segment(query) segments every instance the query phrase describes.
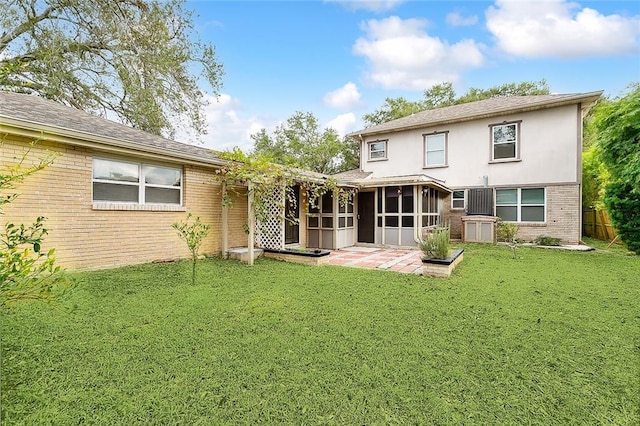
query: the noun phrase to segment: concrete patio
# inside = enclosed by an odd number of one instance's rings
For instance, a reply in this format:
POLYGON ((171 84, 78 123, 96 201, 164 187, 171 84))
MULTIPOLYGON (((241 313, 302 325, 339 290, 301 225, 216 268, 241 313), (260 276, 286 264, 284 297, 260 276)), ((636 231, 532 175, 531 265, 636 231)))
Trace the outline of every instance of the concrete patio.
POLYGON ((360 246, 355 246, 331 251, 329 257, 328 264, 332 265, 356 267, 362 268, 387 270, 405 273, 421 274, 423 266, 421 259, 422 252, 418 250, 391 248, 365 247, 360 246))

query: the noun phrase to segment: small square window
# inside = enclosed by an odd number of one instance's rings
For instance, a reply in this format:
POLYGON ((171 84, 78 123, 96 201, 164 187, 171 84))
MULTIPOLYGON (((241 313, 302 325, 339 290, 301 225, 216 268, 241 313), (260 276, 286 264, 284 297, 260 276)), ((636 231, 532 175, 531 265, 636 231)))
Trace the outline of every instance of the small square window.
POLYGON ((452 202, 451 207, 453 209, 464 209, 465 207, 465 197, 466 191, 464 190, 456 190, 458 191, 453 191, 451 198, 452 202))

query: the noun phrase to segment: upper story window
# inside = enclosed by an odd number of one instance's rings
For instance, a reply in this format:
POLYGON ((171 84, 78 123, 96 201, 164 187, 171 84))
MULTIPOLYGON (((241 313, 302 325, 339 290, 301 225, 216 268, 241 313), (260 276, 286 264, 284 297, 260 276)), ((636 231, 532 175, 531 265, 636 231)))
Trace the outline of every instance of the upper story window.
POLYGON ((181 205, 182 195, 182 168, 172 167, 116 160, 94 158, 93 163, 93 201, 100 202, 134 203, 139 204, 164 204, 181 205))
POLYGON ((368 157, 369 161, 384 160, 388 158, 387 153, 387 140, 380 141, 368 142, 368 157))
POLYGON ((451 208, 454 209, 464 209, 465 207, 465 197, 466 191, 464 190, 457 190, 452 192, 451 199, 451 208))
POLYGON ((496 189, 496 215, 505 221, 520 222, 545 222, 545 188, 515 188, 513 189, 496 189))
POLYGON ((520 122, 514 122, 489 126, 491 130, 492 154, 492 160, 500 161, 501 160, 514 160, 519 158, 519 132, 520 122))
POLYGON ((424 135, 424 151, 425 155, 424 162, 425 167, 439 167, 447 165, 447 139, 448 135, 447 131, 442 133, 439 133, 424 135))

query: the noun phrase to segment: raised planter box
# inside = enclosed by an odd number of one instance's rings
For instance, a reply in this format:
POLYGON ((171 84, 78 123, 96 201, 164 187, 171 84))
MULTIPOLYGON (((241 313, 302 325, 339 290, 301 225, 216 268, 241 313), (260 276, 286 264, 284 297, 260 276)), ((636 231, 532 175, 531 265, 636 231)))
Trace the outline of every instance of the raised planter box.
POLYGON ((264 257, 280 260, 308 265, 317 266, 328 263, 328 256, 331 252, 328 250, 307 250, 303 251, 299 250, 278 250, 264 249, 264 257))
POLYGON ((423 266, 423 275, 434 277, 449 277, 455 268, 463 259, 463 249, 457 249, 452 253, 450 257, 444 259, 426 258, 422 258, 423 266))

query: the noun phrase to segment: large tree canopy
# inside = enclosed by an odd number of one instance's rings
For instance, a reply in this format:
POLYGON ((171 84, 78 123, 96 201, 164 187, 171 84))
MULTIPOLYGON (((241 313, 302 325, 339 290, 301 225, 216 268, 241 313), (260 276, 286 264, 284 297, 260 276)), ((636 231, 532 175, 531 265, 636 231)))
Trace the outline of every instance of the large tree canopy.
POLYGON ((287 121, 276 128, 273 135, 269 135, 265 129, 251 136, 254 141, 254 153, 263 156, 276 163, 285 165, 298 167, 322 173, 330 174, 359 167, 359 148, 358 143, 350 139, 341 140, 337 132, 332 128, 320 129, 316 117, 311 113, 296 112, 287 121))
POLYGON ((602 160, 610 175, 610 181, 606 187, 604 201, 609 213, 613 224, 617 229, 620 236, 630 249, 640 255, 640 83, 635 83, 631 85, 629 93, 623 97, 613 101, 605 103, 602 107, 597 109, 593 119, 593 123, 597 131, 596 142, 602 160))
POLYGON ((509 83, 491 87, 487 89, 471 88, 461 96, 456 96, 452 83, 448 82, 438 84, 424 91, 422 100, 409 101, 402 97, 396 98, 386 98, 385 103, 372 113, 363 115, 363 120, 368 127, 426 110, 498 97, 521 95, 538 95, 551 93, 549 87, 545 80, 531 82, 509 83))
POLYGON ((221 64, 216 60, 213 46, 194 39, 192 32, 192 13, 183 8, 184 0, 149 1, 143 0, 11 0, 0 3, 0 89, 26 93, 36 93, 51 100, 104 116, 116 116, 126 124, 157 134, 174 137, 177 123, 184 123, 201 135, 206 129, 202 110, 205 100, 199 86, 199 77, 191 73, 191 69, 199 69, 202 77, 211 87, 213 94, 217 94, 220 87, 222 72, 221 64))

